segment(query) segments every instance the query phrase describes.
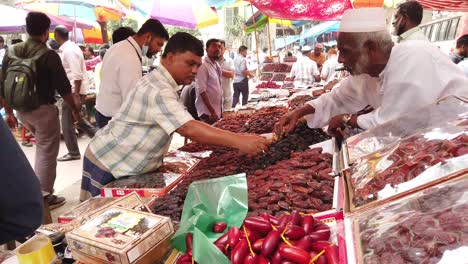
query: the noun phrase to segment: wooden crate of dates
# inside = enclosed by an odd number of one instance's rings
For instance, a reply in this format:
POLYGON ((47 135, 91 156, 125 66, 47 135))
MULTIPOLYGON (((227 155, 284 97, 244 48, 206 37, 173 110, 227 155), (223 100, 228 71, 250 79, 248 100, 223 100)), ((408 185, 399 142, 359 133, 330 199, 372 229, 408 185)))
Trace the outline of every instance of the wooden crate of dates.
POLYGON ((468 168, 468 132, 467 127, 454 126, 456 127, 431 128, 411 136, 358 160, 349 170, 345 172, 349 199, 347 209, 352 212, 377 203, 380 204, 407 194, 431 184, 435 181, 441 181, 448 179, 450 173, 462 169, 468 168))
POLYGON ((351 248, 348 248, 349 260, 355 263, 392 263, 396 264, 411 263, 466 263, 466 249, 468 245, 468 222, 466 217, 468 213, 468 199, 466 193, 468 186, 468 178, 466 174, 454 180, 437 185, 390 202, 352 215, 346 227, 351 233, 347 232, 347 239, 351 248))

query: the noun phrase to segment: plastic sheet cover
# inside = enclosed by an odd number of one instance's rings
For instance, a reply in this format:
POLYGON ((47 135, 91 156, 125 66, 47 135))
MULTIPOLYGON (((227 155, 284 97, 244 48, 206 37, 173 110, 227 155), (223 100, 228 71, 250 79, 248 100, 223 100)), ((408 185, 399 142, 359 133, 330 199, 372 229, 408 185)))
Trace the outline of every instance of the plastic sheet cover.
POLYGON ((468 168, 468 126, 449 126, 441 128, 436 127, 417 133, 381 150, 360 159, 352 166, 348 178, 351 202, 354 207, 359 207, 376 200, 382 200, 412 189, 441 178, 451 173, 468 168))
POLYGON ((451 120, 455 121, 457 120, 468 119, 468 101, 463 101, 464 99, 451 96, 441 100, 437 104, 432 104, 413 112, 369 130, 349 138, 346 140, 350 163, 354 163, 359 158, 374 152, 387 146, 395 142, 400 139, 411 135, 426 128, 446 123, 451 120))
POLYGON ((468 178, 466 174, 453 181, 447 182, 413 194, 384 205, 376 207, 351 217, 355 242, 357 263, 375 264, 380 263, 437 263, 441 264, 466 263, 468 254, 468 223, 467 219, 468 211, 468 178))
POLYGON ((175 248, 184 252, 186 251, 185 238, 187 233, 193 232, 193 255, 195 260, 199 263, 213 263, 226 264, 230 263, 224 254, 212 243, 223 234, 212 232, 213 224, 223 220, 227 224, 228 228, 235 226, 240 227, 247 214, 248 208, 248 204, 247 181, 245 173, 235 175, 195 182, 190 185, 185 201, 179 229, 171 240, 175 248))
POLYGON ((302 0, 247 0, 269 17, 273 18, 295 20, 321 20, 325 21, 334 20, 339 20, 345 11, 352 8, 351 0, 329 0, 325 1, 321 0, 310 0, 306 1, 302 0))

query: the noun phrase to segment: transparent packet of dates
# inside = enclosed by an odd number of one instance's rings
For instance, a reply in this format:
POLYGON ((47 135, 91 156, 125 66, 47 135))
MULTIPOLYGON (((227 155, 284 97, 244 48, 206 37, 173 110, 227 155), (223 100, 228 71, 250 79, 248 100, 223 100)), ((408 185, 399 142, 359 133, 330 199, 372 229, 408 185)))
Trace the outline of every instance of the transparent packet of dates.
POLYGON ((435 181, 442 181, 450 179, 449 174, 468 168, 468 125, 449 124, 444 127, 433 127, 400 140, 393 144, 357 160, 349 170, 344 171, 347 188, 347 200, 346 211, 354 211, 374 203, 382 203, 390 199, 395 199, 403 195, 416 191, 435 181))
POLYGON ((354 213, 345 218, 345 225, 348 259, 349 263, 435 263, 443 264, 448 263, 466 263, 466 256, 468 256, 468 223, 466 219, 468 212, 468 169, 457 173, 454 179, 430 187, 412 194, 379 206, 373 206, 365 210, 354 213))
POLYGON ((468 115, 468 98, 450 96, 440 100, 436 103, 427 106, 415 111, 402 116, 394 120, 385 123, 374 128, 351 137, 346 140, 342 155, 346 155, 345 159, 351 164, 359 158, 367 155, 394 143, 395 141, 413 134, 429 127, 445 124, 449 121, 455 121, 461 119, 466 119, 468 115))
POLYGON ((156 172, 120 178, 104 186, 101 190, 101 196, 108 197, 119 197, 135 191, 142 197, 159 197, 163 196, 167 193, 179 183, 187 173, 189 173, 198 163, 201 159, 210 156, 213 151, 205 151, 192 153, 177 150, 169 152, 164 158, 163 164, 156 172))

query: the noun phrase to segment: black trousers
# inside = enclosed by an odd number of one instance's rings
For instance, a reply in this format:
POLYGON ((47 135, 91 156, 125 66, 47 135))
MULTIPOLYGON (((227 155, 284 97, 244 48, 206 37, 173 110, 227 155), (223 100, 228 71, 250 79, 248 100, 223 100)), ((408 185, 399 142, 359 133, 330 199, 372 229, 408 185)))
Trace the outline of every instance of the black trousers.
POLYGON ((242 94, 242 105, 243 105, 247 104, 248 100, 249 92, 249 87, 248 83, 249 79, 247 78, 245 78, 245 79, 238 83, 234 83, 233 86, 234 90, 232 106, 234 108, 237 104, 239 102, 240 94, 242 94))
POLYGON ((99 128, 102 128, 108 124, 108 123, 112 118, 113 117, 109 117, 105 116, 98 111, 96 109, 96 116, 95 114, 96 122, 99 128))

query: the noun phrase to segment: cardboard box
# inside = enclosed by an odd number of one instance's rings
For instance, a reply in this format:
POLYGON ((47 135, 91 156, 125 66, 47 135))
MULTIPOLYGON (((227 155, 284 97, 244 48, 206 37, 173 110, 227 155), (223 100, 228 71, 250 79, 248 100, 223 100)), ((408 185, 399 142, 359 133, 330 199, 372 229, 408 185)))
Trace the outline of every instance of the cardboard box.
POLYGON ((173 226, 171 220, 167 217, 160 216, 149 213, 137 211, 120 207, 112 207, 103 210, 95 214, 90 221, 68 233, 66 236, 69 245, 75 258, 86 263, 115 263, 130 264, 153 263, 157 260, 156 256, 161 256, 168 252, 170 248, 167 244, 167 240, 174 232, 173 226))
POLYGON ((103 209, 103 207, 118 206, 142 211, 151 212, 149 208, 154 202, 156 198, 140 198, 136 193, 133 193, 121 198, 93 197, 89 199, 63 214, 58 217, 58 223, 62 224, 71 222, 75 219, 80 218, 86 215, 90 215, 94 213, 103 209))

